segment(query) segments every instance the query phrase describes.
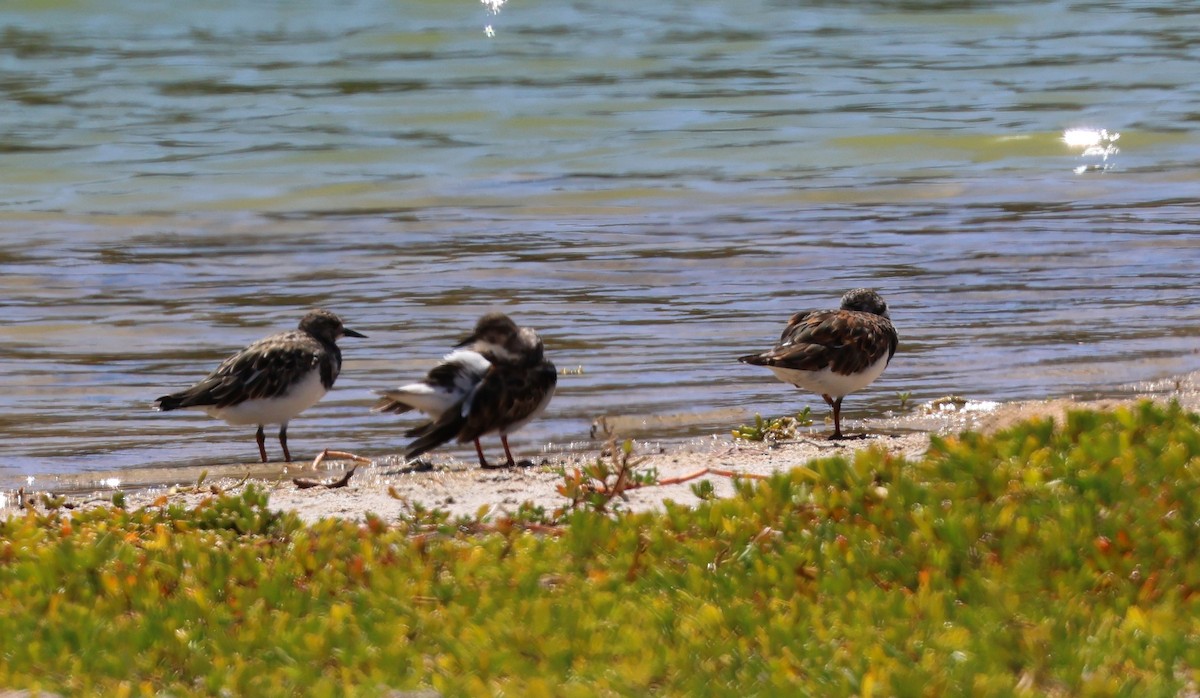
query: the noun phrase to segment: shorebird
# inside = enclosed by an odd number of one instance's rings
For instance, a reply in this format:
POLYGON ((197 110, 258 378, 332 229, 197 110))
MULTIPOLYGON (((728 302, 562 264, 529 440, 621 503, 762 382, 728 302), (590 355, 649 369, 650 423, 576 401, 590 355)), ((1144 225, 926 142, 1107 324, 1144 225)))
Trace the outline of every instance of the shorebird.
POLYGON ((457 343, 454 348, 472 351, 488 357, 494 357, 505 360, 516 360, 521 356, 537 350, 541 345, 541 339, 533 329, 521 328, 503 312, 493 311, 485 314, 477 321, 472 333, 457 343))
POLYGON ((898 335, 889 318, 887 304, 874 290, 859 288, 843 294, 840 310, 798 312, 791 317, 776 346, 765 352, 738 357, 739 362, 771 368, 779 380, 801 389, 819 394, 832 409, 835 430, 829 439, 841 439, 840 418, 842 400, 847 395, 867 387, 883 373, 897 348, 898 335))
POLYGON ((265 424, 280 424, 279 437, 285 460, 292 461, 287 444, 287 427, 290 420, 320 400, 333 385, 342 367, 342 354, 335 342, 342 337, 366 338, 363 334, 344 327, 338 316, 326 310, 312 310, 302 318, 297 330, 271 335, 252 344, 227 359, 205 378, 186 390, 160 397, 156 401, 158 411, 167 411, 184 408, 199 408, 231 425, 258 424, 256 436, 262 462, 267 462, 264 429, 265 424))
POLYGON ((479 440, 484 434, 499 433, 505 453, 507 467, 516 465, 506 438, 543 412, 553 396, 557 381, 557 372, 553 364, 544 358, 543 342, 533 329, 519 327, 503 313, 493 312, 480 317, 473 333, 464 339, 431 370, 422 381, 391 390, 378 391, 381 397, 372 411, 401 414, 414 408, 425 413, 430 420, 406 431, 405 435, 416 439, 406 447, 405 456, 412 459, 455 438, 460 443, 474 442, 481 467, 490 468, 479 440))

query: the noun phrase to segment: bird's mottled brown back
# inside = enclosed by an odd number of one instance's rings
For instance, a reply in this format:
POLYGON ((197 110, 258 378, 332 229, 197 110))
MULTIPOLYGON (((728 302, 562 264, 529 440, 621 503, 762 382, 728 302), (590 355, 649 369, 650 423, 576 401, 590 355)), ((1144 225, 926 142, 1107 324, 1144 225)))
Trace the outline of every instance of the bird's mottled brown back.
POLYGON ((271 336, 258 341, 225 360, 207 377, 188 389, 170 396, 172 407, 228 407, 248 400, 279 397, 287 393, 294 383, 315 367, 320 366, 322 384, 330 388, 340 370, 340 356, 335 357, 324 345, 305 332, 293 331, 271 336))
POLYGON ((501 431, 514 424, 518 424, 533 415, 543 403, 548 393, 555 389, 557 381, 557 371, 552 362, 540 361, 525 364, 497 362, 480 383, 471 399, 470 411, 458 436, 460 443, 472 440, 490 432, 501 431))
POLYGON ((886 355, 890 362, 898 344, 898 335, 890 321, 885 317, 871 313, 839 309, 826 311, 812 311, 797 313, 789 321, 776 347, 760 354, 740 357, 744 363, 809 371, 818 371, 830 367, 837 374, 848 375, 860 372, 886 355))

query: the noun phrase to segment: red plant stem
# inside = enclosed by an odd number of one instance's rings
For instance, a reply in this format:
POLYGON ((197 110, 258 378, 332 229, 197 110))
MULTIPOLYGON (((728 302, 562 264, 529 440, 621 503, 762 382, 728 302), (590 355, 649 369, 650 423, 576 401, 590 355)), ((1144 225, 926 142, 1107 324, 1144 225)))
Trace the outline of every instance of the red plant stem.
POLYGON ((673 478, 660 479, 654 482, 644 483, 634 483, 624 484, 619 477, 618 482, 612 489, 605 487, 596 487, 595 492, 606 494, 613 492, 617 493, 649 486, 662 486, 680 484, 707 475, 716 475, 732 479, 743 478, 761 480, 766 480, 769 476, 753 473, 742 473, 708 467, 689 474, 673 478))

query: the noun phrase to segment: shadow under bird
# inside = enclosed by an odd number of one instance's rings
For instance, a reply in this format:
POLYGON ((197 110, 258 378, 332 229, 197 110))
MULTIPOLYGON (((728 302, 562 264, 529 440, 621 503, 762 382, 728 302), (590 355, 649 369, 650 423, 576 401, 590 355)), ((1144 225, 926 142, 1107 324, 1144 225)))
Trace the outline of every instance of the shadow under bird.
POLYGON ((779 380, 801 389, 819 394, 832 409, 835 430, 829 439, 844 439, 840 426, 841 405, 844 396, 867 387, 883 373, 898 346, 898 335, 890 320, 886 302, 874 290, 859 288, 844 293, 838 310, 799 312, 792 316, 775 347, 765 352, 738 357, 740 362, 770 368, 779 380))
POLYGON ((552 398, 557 382, 557 369, 545 358, 542 340, 533 329, 518 327, 506 314, 494 312, 484 315, 477 323, 473 333, 457 344, 421 381, 390 390, 377 391, 381 397, 372 411, 399 414, 415 409, 426 414, 429 420, 405 432, 406 436, 415 438, 405 449, 406 457, 413 458, 455 439, 459 443, 474 442, 481 467, 492 467, 485 458, 479 438, 492 433, 499 433, 506 457, 506 467, 516 465, 506 438, 543 412, 552 398))
POLYGON ((290 420, 319 401, 334 384, 342 365, 342 354, 335 341, 343 337, 366 338, 363 334, 344 327, 338 315, 325 310, 312 310, 301 319, 298 329, 269 336, 254 343, 227 359, 204 379, 188 389, 158 398, 156 408, 163 412, 186 408, 198 408, 232 425, 258 425, 256 436, 262 462, 267 462, 264 429, 265 424, 280 424, 279 437, 285 460, 292 461, 287 444, 287 427, 290 420))

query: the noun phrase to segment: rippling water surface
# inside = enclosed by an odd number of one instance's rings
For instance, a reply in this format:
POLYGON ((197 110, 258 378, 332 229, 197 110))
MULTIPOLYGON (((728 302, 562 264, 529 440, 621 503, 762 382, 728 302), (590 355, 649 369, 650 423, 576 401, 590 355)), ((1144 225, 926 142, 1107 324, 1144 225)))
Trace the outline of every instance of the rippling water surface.
POLYGON ((548 414, 512 439, 517 450, 584 440, 597 415, 674 416, 642 436, 681 437, 725 429, 752 416, 823 404, 732 358, 770 345, 795 310, 830 307, 851 286, 876 286, 890 302, 902 345, 884 378, 846 403, 848 419, 876 416, 898 407, 898 391, 919 402, 951 393, 997 400, 1119 393, 1126 385, 1200 369, 1200 204, 1200 10, 1190 3, 1142 0, 989 3, 900 0, 801 3, 772 0, 672 3, 510 0, 496 15, 472 0, 168 3, 134 0, 16 0, 0 22, 0 486, 61 473, 235 462, 256 457, 252 431, 190 414, 151 412, 153 397, 191 384, 234 350, 267 333, 291 328, 309 306, 330 307, 370 339, 342 341, 347 363, 333 393, 291 424, 289 445, 300 459, 330 445, 375 455, 398 451, 404 419, 370 414, 371 390, 418 378, 488 308, 502 308, 543 333, 551 359, 568 370, 548 414))

